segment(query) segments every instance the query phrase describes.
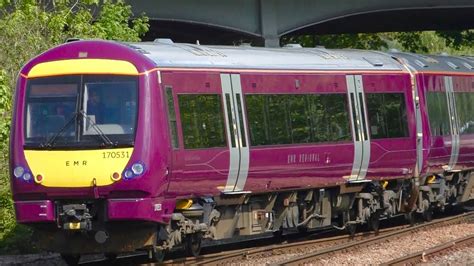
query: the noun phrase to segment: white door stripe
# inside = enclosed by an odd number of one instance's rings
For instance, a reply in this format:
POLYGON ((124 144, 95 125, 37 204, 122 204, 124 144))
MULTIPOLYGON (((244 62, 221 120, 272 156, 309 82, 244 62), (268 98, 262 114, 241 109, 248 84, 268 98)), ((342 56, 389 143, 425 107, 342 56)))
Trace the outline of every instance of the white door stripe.
POLYGON ((362 81, 362 76, 358 75, 346 75, 346 81, 348 93, 348 98, 352 128, 354 148, 354 158, 353 165, 349 181, 361 181, 365 180, 370 159, 370 140, 368 128, 367 113, 365 106, 365 100, 362 81))
POLYGON ((221 74, 221 81, 223 96, 224 110, 229 152, 229 171, 226 184, 223 193, 243 191, 248 176, 249 160, 249 152, 244 100, 242 93, 241 83, 239 74, 221 74))

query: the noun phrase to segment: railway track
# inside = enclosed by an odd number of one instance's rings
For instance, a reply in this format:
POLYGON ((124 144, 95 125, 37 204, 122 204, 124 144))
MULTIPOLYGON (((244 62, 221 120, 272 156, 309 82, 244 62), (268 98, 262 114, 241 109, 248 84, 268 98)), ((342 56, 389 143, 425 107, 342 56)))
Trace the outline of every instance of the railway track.
POLYGON ((474 244, 474 235, 468 235, 470 236, 463 237, 450 242, 441 244, 432 248, 410 254, 400 258, 395 259, 383 264, 384 265, 414 265, 423 262, 427 262, 433 257, 450 251, 451 250, 467 246, 474 244))
POLYGON ((472 221, 474 220, 474 212, 467 213, 434 221, 410 227, 405 228, 391 232, 381 234, 377 236, 365 239, 352 241, 348 243, 334 245, 330 247, 322 249, 302 255, 298 256, 279 262, 278 264, 287 265, 301 265, 310 263, 336 253, 344 252, 352 250, 356 250, 361 248, 401 237, 418 231, 423 230, 455 224, 472 221))
POLYGON ((165 261, 164 265, 181 265, 185 264, 208 265, 223 265, 233 263, 241 263, 248 259, 251 264, 251 260, 284 254, 304 253, 309 254, 296 257, 286 261, 282 261, 281 264, 291 264, 295 265, 304 263, 312 260, 312 255, 320 256, 329 255, 330 253, 337 252, 339 247, 342 250, 355 246, 363 245, 365 242, 368 245, 374 241, 382 241, 388 237, 392 237, 401 233, 405 234, 428 227, 441 226, 452 224, 461 223, 467 220, 474 219, 474 213, 468 213, 441 219, 412 227, 405 225, 380 230, 377 235, 373 232, 359 233, 352 237, 348 235, 339 236, 321 239, 304 241, 285 244, 277 244, 265 247, 257 248, 252 248, 235 251, 231 251, 201 256, 194 258, 187 258, 165 261))
MULTIPOLYGON (((181 265, 185 264, 208 265, 223 265, 231 263, 239 263, 243 260, 264 258, 269 256, 273 256, 293 252, 304 252, 305 250, 319 247, 319 248, 331 245, 343 244, 351 241, 369 238, 374 236, 375 232, 365 232, 363 233, 359 233, 353 236, 345 235, 321 239, 304 241, 292 243, 274 244, 274 245, 258 248, 248 248, 244 249, 200 256, 194 258, 192 257, 174 260, 165 261, 164 265, 181 265)), ((400 228, 404 228, 408 226, 406 225, 379 230, 378 235, 400 230, 400 228)))
MULTIPOLYGON (((414 226, 404 225, 382 229, 378 233, 370 232, 359 233, 353 236, 346 235, 288 243, 282 243, 261 247, 255 247, 221 252, 202 255, 197 257, 191 257, 172 259, 164 261, 162 265, 224 265, 234 263, 245 263, 246 261, 250 264, 255 260, 279 255, 292 254, 306 254, 283 261, 279 261, 278 264, 298 265, 310 262, 341 251, 359 248, 411 233, 417 231, 435 227, 440 227, 452 224, 462 223, 468 221, 474 221, 474 212, 467 213, 440 219, 430 222, 414 226)), ((121 256, 117 259, 116 263, 123 264, 127 264, 156 265, 152 263, 146 263, 146 255, 137 255, 121 256)), ((83 265, 103 265, 106 260, 91 260, 80 263, 83 265)))

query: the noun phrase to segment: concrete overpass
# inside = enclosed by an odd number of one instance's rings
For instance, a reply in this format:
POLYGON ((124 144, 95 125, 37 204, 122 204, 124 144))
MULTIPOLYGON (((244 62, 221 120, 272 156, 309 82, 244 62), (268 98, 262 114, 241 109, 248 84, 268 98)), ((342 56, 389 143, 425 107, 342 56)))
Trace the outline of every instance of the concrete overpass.
POLYGON ((152 39, 160 37, 168 37, 181 42, 194 42, 198 40, 203 44, 231 44, 239 42, 251 42, 257 45, 263 45, 271 47, 279 46, 279 38, 285 35, 345 33, 393 31, 432 30, 453 30, 474 28, 474 0, 315 0, 159 0, 138 0, 129 2, 135 14, 145 13, 150 18, 151 30, 145 39, 152 39))

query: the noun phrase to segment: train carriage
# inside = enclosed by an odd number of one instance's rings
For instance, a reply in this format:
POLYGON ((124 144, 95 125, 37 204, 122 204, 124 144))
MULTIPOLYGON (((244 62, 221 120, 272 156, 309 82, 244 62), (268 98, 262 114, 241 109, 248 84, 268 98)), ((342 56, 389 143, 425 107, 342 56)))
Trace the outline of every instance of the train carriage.
POLYGON ((69 262, 75 262, 80 254, 101 252, 111 254, 145 248, 158 260, 163 252, 183 244, 190 255, 199 253, 201 239, 227 239, 287 230, 324 228, 334 226, 352 231, 359 224, 366 224, 376 231, 379 219, 400 215, 411 217, 418 212, 428 215, 434 208, 469 200, 474 182, 469 173, 473 166, 471 106, 474 71, 468 58, 440 57, 422 57, 411 54, 350 50, 304 49, 292 46, 280 49, 175 44, 168 40, 129 44, 101 41, 75 41, 54 48, 36 57, 21 70, 16 92, 10 151, 13 198, 18 221, 35 227, 41 243, 47 249, 61 252, 69 262))
POLYGON ((419 107, 418 157, 420 169, 421 182, 427 186, 422 186, 424 198, 432 198, 425 201, 435 201, 438 208, 444 208, 446 201, 456 202, 457 194, 456 186, 469 180, 470 171, 474 166, 473 125, 474 103, 474 84, 473 74, 474 64, 467 58, 449 56, 445 55, 431 56, 402 53, 393 54, 405 62, 410 69, 417 89, 417 97, 415 101, 419 107))

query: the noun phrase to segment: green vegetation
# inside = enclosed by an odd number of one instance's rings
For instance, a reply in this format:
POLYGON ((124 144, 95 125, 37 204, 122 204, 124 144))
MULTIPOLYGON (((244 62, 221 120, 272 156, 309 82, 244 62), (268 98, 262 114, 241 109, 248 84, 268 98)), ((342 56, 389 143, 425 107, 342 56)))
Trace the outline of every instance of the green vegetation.
MULTIPOLYGON (((31 233, 27 227, 17 225, 14 218, 8 173, 8 140, 11 115, 13 90, 19 70, 29 59, 54 46, 64 42, 67 38, 96 38, 129 41, 139 41, 141 36, 149 30, 148 18, 144 16, 137 17, 132 14, 131 7, 120 0, 0 0, 0 150, 0 253, 20 253, 34 251, 30 239, 31 233)), ((428 32, 332 35, 318 36, 304 36, 283 38, 283 43, 298 42, 305 46, 323 45, 329 48, 337 48, 348 47, 366 49, 382 49, 395 48, 408 51, 430 53, 447 52, 453 54, 474 54, 474 30, 455 32, 428 32)))
POLYGON ((466 30, 462 31, 449 31, 437 32, 433 31, 417 32, 397 32, 375 33, 344 34, 334 35, 309 35, 285 37, 282 39, 282 43, 299 43, 305 47, 323 46, 327 48, 353 48, 362 49, 385 50, 393 48, 402 51, 437 54, 444 52, 455 55, 470 55, 474 54, 474 30, 466 30))
POLYGON ((18 253, 31 252, 34 248, 30 243, 31 232, 27 227, 16 225, 12 203, 8 173, 8 140, 10 124, 13 90, 19 70, 29 59, 54 46, 64 42, 67 38, 91 38, 110 39, 128 41, 139 41, 141 36, 148 31, 148 18, 143 15, 132 20, 131 6, 127 5, 122 1, 109 1, 89 0, 84 1, 68 0, 46 0, 42 1, 28 0, 0 0, 0 140, 0 253, 18 253))

